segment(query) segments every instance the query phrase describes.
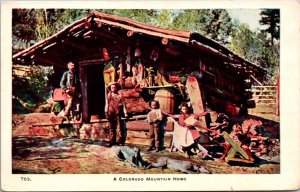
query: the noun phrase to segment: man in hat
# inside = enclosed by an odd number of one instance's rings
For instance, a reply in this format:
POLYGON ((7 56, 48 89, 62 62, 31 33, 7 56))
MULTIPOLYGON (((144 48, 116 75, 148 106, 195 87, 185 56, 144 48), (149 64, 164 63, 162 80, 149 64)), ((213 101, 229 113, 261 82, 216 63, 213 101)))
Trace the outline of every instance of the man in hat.
POLYGON ((110 147, 117 144, 122 145, 124 145, 126 140, 125 135, 126 137, 126 133, 125 131, 121 125, 121 117, 123 114, 126 118, 128 117, 127 112, 125 105, 124 100, 121 94, 118 93, 118 85, 116 82, 112 82, 107 86, 108 91, 106 99, 105 112, 106 116, 109 121, 109 126, 110 132, 109 136, 110 142, 110 147))
MULTIPOLYGON (((69 116, 70 111, 73 104, 74 103, 75 91, 77 91, 79 83, 79 79, 76 73, 75 72, 75 66, 73 62, 68 62, 67 67, 68 65, 68 71, 64 72, 60 82, 60 87, 66 92, 67 96, 68 99, 65 102, 64 116, 66 117, 69 116)), ((79 111, 79 104, 76 105, 76 110, 79 111)))

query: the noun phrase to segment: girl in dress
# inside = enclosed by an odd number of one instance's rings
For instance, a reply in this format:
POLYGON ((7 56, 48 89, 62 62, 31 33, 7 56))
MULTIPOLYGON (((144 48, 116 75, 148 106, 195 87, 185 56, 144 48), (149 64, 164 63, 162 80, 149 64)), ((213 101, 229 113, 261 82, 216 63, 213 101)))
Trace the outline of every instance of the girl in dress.
POLYGON ((181 139, 183 139, 186 141, 187 145, 182 147, 182 151, 184 152, 186 157, 190 158, 190 155, 193 153, 192 150, 196 153, 199 157, 204 158, 208 155, 208 151, 203 147, 199 144, 200 135, 199 131, 195 128, 195 123, 196 125, 198 121, 199 123, 199 116, 201 116, 204 114, 199 115, 193 114, 190 113, 190 109, 187 103, 182 103, 180 106, 180 114, 178 123, 181 127, 186 129, 185 134, 181 136, 181 139), (191 121, 189 125, 186 120, 190 120, 191 119, 191 121), (193 141, 189 141, 187 140, 192 140, 193 141), (190 118, 191 117, 192 117, 194 118, 190 118))

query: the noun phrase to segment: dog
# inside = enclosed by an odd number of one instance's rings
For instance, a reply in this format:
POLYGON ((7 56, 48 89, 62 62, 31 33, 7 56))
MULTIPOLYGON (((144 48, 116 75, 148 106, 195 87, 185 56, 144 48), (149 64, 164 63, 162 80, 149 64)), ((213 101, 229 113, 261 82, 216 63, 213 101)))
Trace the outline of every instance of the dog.
POLYGON ((204 167, 199 165, 194 164, 189 161, 178 160, 167 157, 160 157, 157 159, 157 163, 152 163, 151 166, 152 167, 160 168, 161 167, 162 169, 166 167, 166 168, 177 171, 181 171, 181 172, 189 174, 202 173, 207 174, 211 174, 211 172, 204 167))
POLYGON ((151 164, 146 161, 144 161, 140 153, 141 150, 135 147, 133 148, 126 146, 123 146, 119 147, 115 147, 116 149, 115 154, 120 160, 128 162, 133 166, 136 167, 146 169, 150 168, 151 164))

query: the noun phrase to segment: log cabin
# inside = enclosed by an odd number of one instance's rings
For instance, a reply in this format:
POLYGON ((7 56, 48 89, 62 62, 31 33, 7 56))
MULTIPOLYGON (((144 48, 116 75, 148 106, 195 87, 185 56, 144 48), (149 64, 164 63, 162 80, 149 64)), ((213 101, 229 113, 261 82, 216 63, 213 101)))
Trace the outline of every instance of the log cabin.
POLYGON ((147 101, 153 98, 169 98, 161 101, 173 100, 164 107, 170 113, 178 113, 178 106, 181 101, 188 101, 189 97, 185 92, 184 84, 188 76, 193 76, 197 78, 200 87, 204 108, 224 112, 235 114, 245 113, 249 107, 253 107, 252 94, 250 90, 253 81, 252 77, 258 78, 263 76, 265 72, 262 68, 240 57, 219 43, 202 35, 188 31, 168 29, 149 25, 118 16, 98 12, 94 12, 70 25, 59 32, 36 44, 14 55, 12 59, 15 65, 35 65, 54 66, 54 85, 59 88, 59 81, 62 74, 66 69, 67 62, 71 61, 75 63, 80 76, 81 92, 82 96, 81 101, 84 122, 89 122, 94 114, 104 118, 105 93, 105 80, 103 76, 103 72, 107 63, 103 57, 103 49, 106 49, 110 57, 110 62, 116 70, 116 80, 123 80, 122 89, 123 95, 126 99, 126 106, 133 115, 144 114, 147 109, 147 101), (136 65, 143 66, 141 79, 148 79, 147 84, 137 87, 129 83, 134 74, 132 68, 136 65), (125 73, 120 73, 120 66, 125 73))

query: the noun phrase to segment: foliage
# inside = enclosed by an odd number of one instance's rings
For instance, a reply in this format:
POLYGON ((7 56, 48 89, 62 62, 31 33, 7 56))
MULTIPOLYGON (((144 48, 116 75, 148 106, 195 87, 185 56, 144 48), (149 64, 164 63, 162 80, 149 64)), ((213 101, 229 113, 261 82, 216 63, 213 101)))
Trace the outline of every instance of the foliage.
POLYGON ((49 15, 49 23, 54 26, 53 31, 53 33, 57 33, 58 32, 64 28, 77 20, 78 20, 88 15, 91 11, 90 9, 47 9, 47 11, 49 15))
POLYGON ((90 10, 88 9, 13 9, 12 14, 13 19, 12 20, 12 27, 14 44, 25 43, 25 48, 48 37, 56 33, 62 29, 69 24, 70 24, 78 19, 85 17, 90 10))
POLYGON ((171 13, 172 14, 171 10, 169 10, 163 9, 165 10, 161 10, 157 11, 156 15, 157 15, 156 19, 153 21, 152 22, 154 25, 167 28, 171 28, 172 26, 172 17, 171 13))
POLYGON ((98 11, 111 14, 120 16, 132 19, 133 20, 138 21, 143 23, 152 24, 153 26, 154 22, 154 18, 158 15, 155 13, 159 12, 157 10, 141 9, 103 9, 102 10, 98 10, 98 11))
POLYGON ((186 9, 181 11, 174 19, 173 25, 173 29, 179 29, 193 31, 201 34, 215 40, 220 42, 225 45, 229 43, 229 39, 232 34, 234 27, 233 23, 232 23, 227 11, 223 9, 215 9, 211 10, 207 9, 195 10, 190 10, 186 9))
POLYGON ((211 38, 225 44, 229 43, 228 39, 232 33, 233 25, 227 11, 223 9, 213 9, 215 10, 210 10, 213 16, 210 21, 209 27, 207 27, 207 35, 211 34, 211 38))
POLYGON ((248 56, 248 51, 252 48, 254 41, 254 33, 250 30, 248 25, 246 24, 241 24, 236 30, 231 41, 231 44, 227 47, 240 56, 243 57, 247 58, 248 56))
POLYGON ((173 25, 173 29, 176 29, 185 30, 197 32, 201 34, 205 35, 206 31, 205 30, 206 27, 204 26, 208 25, 209 19, 209 10, 191 10, 187 9, 185 10, 181 10, 178 15, 174 18, 173 25))
POLYGON ((13 9, 12 12, 12 32, 13 54, 14 54, 28 47, 35 42, 36 38, 35 32, 36 22, 35 16, 31 9, 13 9))
POLYGON ((31 66, 31 73, 25 79, 20 77, 14 76, 12 81, 13 85, 13 90, 12 94, 16 99, 15 103, 19 102, 23 104, 24 110, 19 107, 16 108, 17 112, 19 110, 32 111, 35 105, 44 102, 50 97, 51 87, 47 86, 49 85, 48 78, 50 76, 54 73, 53 67, 38 66, 34 65, 35 66, 31 66))
POLYGON ((48 77, 52 75, 54 72, 53 67, 37 66, 32 66, 31 68, 32 72, 28 77, 28 82, 33 92, 35 92, 39 99, 39 101, 43 101, 42 102, 49 98, 49 92, 51 91, 51 87, 49 87, 48 82, 49 81, 48 77))
POLYGON ((261 25, 266 25, 268 29, 262 30, 270 34, 271 36, 272 44, 274 39, 279 40, 280 36, 280 10, 278 9, 265 9, 260 12, 261 17, 261 20, 259 21, 261 25))
POLYGON ((277 73, 279 66, 279 42, 277 45, 273 45, 271 41, 267 38, 267 34, 263 31, 259 31, 253 32, 249 29, 249 26, 245 24, 240 24, 237 28, 231 41, 231 43, 228 47, 234 52, 240 56, 243 57, 251 62, 255 63, 259 65, 267 71, 267 75, 265 79, 265 84, 276 84, 276 79, 277 73))

